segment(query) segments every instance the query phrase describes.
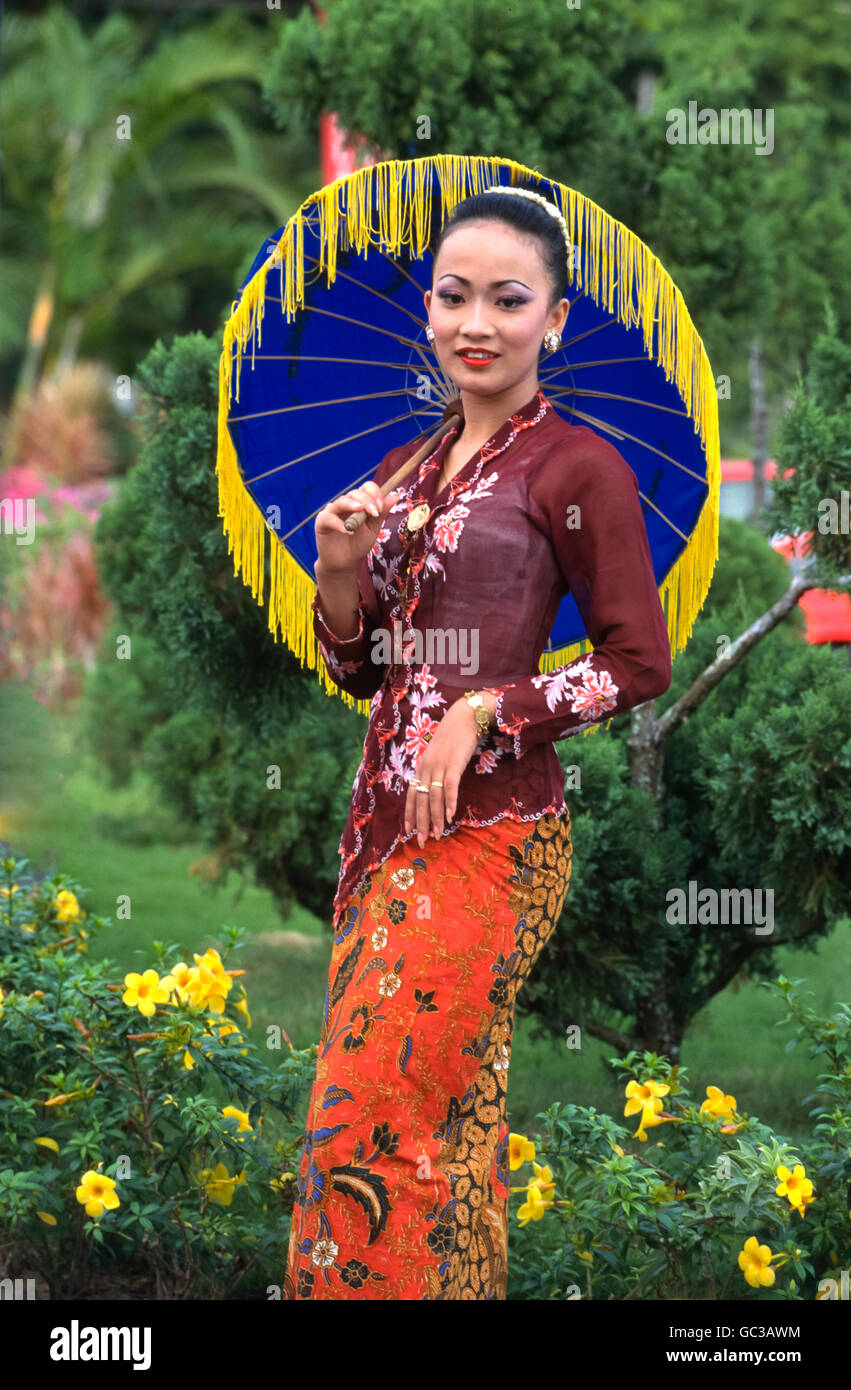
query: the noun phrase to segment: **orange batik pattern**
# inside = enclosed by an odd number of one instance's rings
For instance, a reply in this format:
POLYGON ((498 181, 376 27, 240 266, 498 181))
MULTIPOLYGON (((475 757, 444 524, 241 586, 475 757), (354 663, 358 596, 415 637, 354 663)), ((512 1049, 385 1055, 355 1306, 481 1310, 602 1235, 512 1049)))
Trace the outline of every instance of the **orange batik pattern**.
POLYGON ((462 826, 419 849, 414 838, 402 844, 366 878, 345 909, 333 945, 315 1077, 309 1104, 284 1284, 284 1299, 502 1299, 506 1297, 509 1175, 506 1097, 516 995, 555 928, 568 889, 572 853, 569 812, 523 823, 508 817, 486 826, 462 826))

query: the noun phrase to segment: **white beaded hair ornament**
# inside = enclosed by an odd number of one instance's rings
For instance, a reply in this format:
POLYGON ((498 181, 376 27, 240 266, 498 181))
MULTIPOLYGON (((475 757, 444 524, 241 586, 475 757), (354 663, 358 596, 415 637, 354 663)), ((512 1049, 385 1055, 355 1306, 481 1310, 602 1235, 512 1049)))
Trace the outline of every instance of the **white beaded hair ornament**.
POLYGON ((519 188, 509 185, 495 185, 483 192, 503 193, 526 197, 539 203, 548 213, 554 217, 559 224, 564 238, 568 259, 570 261, 572 246, 566 222, 563 216, 557 207, 541 195, 533 191, 519 188))

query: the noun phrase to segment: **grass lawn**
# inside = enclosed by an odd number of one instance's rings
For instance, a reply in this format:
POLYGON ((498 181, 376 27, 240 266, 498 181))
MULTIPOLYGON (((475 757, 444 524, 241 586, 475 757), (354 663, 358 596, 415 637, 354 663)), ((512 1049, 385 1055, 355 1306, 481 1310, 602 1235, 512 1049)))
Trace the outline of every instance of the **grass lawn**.
MULTIPOLYGON (((105 930, 91 948, 92 958, 112 957, 120 974, 152 964, 150 941, 177 942, 185 959, 220 940, 221 927, 238 923, 247 931, 241 960, 252 1018, 252 1035, 258 1042, 269 1022, 283 1025, 297 1047, 317 1040, 332 940, 324 923, 301 909, 283 921, 269 892, 247 884, 234 872, 216 891, 204 880, 202 849, 160 804, 155 790, 139 775, 128 789, 110 790, 98 764, 81 745, 75 719, 50 714, 25 691, 8 685, 0 693, 0 838, 39 869, 66 871, 84 884, 87 910, 115 918, 117 897, 129 894, 132 915, 105 930)), ((805 1097, 812 1091, 821 1059, 809 1059, 803 1046, 785 1051, 791 1029, 776 1027, 782 1011, 765 989, 749 984, 716 997, 693 1023, 681 1058, 696 1096, 712 1083, 735 1095, 740 1107, 791 1135, 803 1132, 806 1122, 805 1097)), ((605 1063, 612 1050, 589 1038, 577 1052, 557 1040, 531 1038, 529 1020, 519 1019, 516 1026, 510 1079, 510 1122, 513 1130, 533 1130, 535 1113, 557 1100, 571 1101, 622 1116, 623 1094, 605 1063)), ((849 997, 850 921, 845 919, 813 955, 802 950, 782 952, 781 968, 790 978, 805 977, 812 991, 810 1006, 824 1013, 849 997)))

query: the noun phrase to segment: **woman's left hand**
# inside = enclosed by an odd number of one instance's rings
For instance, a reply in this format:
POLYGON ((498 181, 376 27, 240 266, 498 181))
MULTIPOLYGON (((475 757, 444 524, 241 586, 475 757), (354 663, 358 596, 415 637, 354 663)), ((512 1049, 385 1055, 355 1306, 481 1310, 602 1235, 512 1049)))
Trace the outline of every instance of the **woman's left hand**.
MULTIPOLYGON (((480 735, 474 711, 464 697, 460 697, 446 711, 421 758, 408 789, 404 816, 406 833, 416 825, 419 844, 422 848, 431 831, 437 839, 443 834, 445 821, 451 820, 455 813, 460 778, 478 744, 480 735), (427 795, 416 790, 415 782, 429 787, 427 795)), ((496 697, 482 690, 484 705, 493 715, 496 697)))

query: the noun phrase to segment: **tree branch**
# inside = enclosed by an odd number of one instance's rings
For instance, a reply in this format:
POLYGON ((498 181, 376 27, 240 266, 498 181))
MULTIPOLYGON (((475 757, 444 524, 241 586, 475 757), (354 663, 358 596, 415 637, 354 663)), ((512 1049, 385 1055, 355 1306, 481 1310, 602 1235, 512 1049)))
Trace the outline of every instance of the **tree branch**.
MULTIPOLYGON (((736 640, 729 649, 722 653, 710 666, 706 668, 693 684, 657 721, 654 737, 657 744, 677 729, 748 652, 780 623, 794 607, 803 593, 819 586, 822 582, 809 564, 804 571, 793 578, 785 594, 744 632, 736 640)), ((837 586, 851 584, 851 574, 841 576, 837 586)))
POLYGON ((635 1042, 617 1029, 592 1020, 584 1025, 585 1032, 617 1048, 622 1054, 633 1050, 636 1046, 635 1042))

